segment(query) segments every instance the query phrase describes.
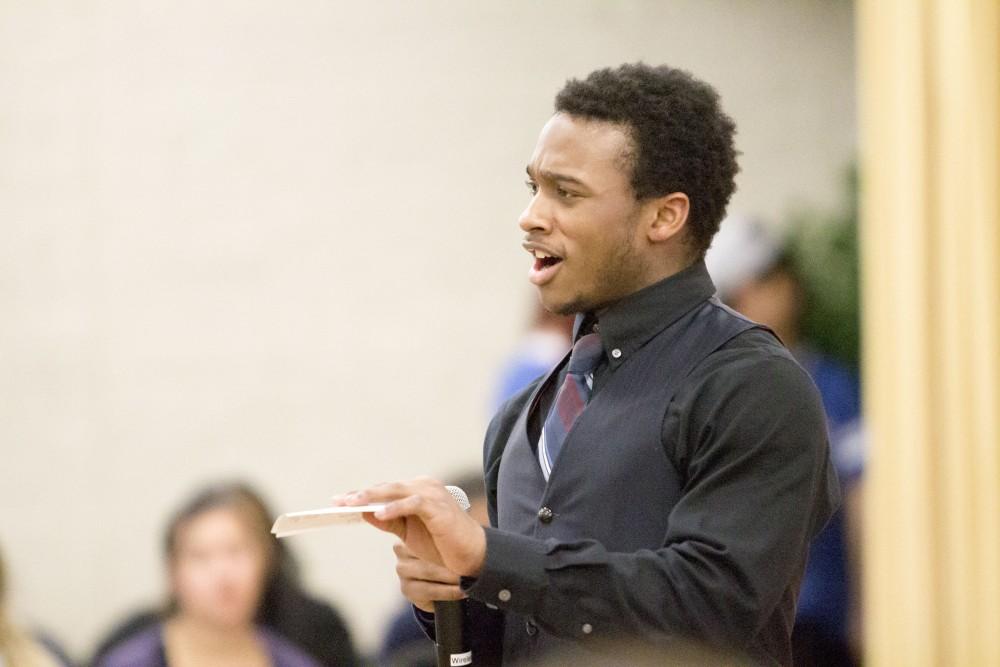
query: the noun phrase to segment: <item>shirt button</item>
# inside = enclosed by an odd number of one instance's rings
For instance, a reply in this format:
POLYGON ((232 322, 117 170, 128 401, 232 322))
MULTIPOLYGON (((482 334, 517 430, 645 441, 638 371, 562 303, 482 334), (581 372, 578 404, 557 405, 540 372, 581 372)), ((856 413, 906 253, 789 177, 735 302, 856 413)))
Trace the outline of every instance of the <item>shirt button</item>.
POLYGON ((616 348, 611 351, 611 356, 616 359, 618 359, 622 356, 622 352, 620 349, 616 348))
POLYGON ((502 602, 509 602, 511 598, 511 592, 507 589, 503 589, 498 592, 498 599, 502 602))
POLYGON ((530 636, 536 635, 538 630, 537 625, 530 619, 526 621, 525 626, 526 633, 530 636))
POLYGON ((592 633, 593 631, 593 627, 592 625, 588 623, 584 623, 581 629, 583 633, 588 635, 592 633))
POLYGON ((554 517, 553 511, 548 507, 543 507, 538 511, 537 515, 540 521, 546 524, 551 523, 554 517))

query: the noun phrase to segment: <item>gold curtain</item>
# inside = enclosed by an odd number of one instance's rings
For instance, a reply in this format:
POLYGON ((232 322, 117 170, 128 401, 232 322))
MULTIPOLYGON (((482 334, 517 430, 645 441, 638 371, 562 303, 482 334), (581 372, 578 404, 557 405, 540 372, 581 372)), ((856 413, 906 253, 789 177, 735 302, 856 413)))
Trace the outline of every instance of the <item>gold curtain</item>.
POLYGON ((1000 0, 860 0, 857 6, 860 111, 864 373, 870 449, 865 498, 865 640, 868 665, 1000 665, 1000 283, 1000 0))

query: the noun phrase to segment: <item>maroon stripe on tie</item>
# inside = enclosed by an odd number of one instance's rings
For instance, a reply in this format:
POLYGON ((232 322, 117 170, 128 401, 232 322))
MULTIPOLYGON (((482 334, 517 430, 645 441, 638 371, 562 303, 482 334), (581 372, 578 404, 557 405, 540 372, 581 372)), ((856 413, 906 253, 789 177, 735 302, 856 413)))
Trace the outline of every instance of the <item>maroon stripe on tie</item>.
POLYGON ((585 405, 576 385, 576 381, 572 375, 567 375, 563 388, 559 395, 559 399, 557 404, 561 421, 567 434, 578 416, 582 411, 585 405))

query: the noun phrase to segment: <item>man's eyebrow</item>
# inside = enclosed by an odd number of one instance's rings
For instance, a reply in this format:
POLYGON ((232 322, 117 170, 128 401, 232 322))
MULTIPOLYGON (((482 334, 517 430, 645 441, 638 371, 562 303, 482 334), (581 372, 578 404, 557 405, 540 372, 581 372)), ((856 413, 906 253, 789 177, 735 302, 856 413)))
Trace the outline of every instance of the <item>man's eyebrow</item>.
MULTIPOLYGON (((564 182, 585 186, 585 183, 579 179, 575 177, 547 170, 544 170, 538 173, 540 177, 546 180, 564 182)), ((527 166, 526 171, 527 175, 531 178, 535 177, 530 166, 527 166)))

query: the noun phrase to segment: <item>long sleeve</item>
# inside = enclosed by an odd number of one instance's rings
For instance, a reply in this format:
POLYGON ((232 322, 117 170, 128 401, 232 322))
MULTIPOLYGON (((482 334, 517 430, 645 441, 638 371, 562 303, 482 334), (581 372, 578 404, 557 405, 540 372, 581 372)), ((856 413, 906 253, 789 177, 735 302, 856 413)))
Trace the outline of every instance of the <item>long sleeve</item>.
POLYGON ((533 618, 541 628, 558 637, 582 641, 635 635, 658 644, 681 637, 744 650, 773 614, 782 612, 781 601, 796 590, 809 542, 829 516, 837 502, 836 482, 829 459, 825 422, 818 394, 805 372, 788 357, 773 353, 727 357, 724 351, 690 380, 664 413, 664 438, 686 480, 682 498, 669 512, 669 528, 660 548, 629 553, 613 552, 594 540, 556 541, 487 529, 487 557, 479 577, 462 582, 469 597, 533 618))

